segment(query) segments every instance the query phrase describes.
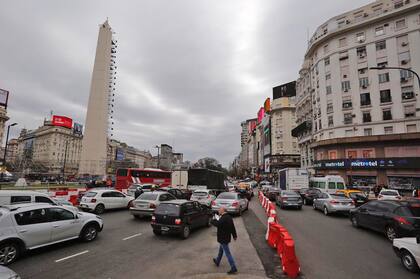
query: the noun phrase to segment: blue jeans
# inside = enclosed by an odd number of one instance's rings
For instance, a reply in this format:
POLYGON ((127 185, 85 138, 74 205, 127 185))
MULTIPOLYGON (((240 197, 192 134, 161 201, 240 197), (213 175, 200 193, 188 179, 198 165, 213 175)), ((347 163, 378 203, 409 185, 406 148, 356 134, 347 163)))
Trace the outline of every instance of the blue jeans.
POLYGON ((227 258, 232 270, 236 270, 236 267, 235 262, 230 252, 229 245, 230 244, 224 244, 220 243, 219 251, 218 256, 216 259, 217 263, 220 264, 220 262, 223 256, 223 252, 224 252, 227 258))

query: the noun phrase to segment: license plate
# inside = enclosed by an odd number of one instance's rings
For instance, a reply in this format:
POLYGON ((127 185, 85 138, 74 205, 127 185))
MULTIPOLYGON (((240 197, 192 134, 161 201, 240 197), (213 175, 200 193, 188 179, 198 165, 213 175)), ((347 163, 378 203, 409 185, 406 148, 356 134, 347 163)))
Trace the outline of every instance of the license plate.
POLYGON ((161 227, 161 230, 166 232, 169 231, 169 227, 161 227))
POLYGON ((80 204, 81 207, 86 207, 88 206, 84 204, 80 204))

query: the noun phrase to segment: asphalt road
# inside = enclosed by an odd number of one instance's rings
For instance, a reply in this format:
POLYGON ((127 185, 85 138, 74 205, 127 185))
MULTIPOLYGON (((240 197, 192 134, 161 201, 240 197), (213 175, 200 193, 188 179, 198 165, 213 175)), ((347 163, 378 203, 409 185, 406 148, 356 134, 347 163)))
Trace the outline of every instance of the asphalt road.
POLYGON ((400 261, 395 255, 392 249, 392 245, 383 235, 363 229, 359 229, 353 228, 347 216, 325 216, 319 211, 313 210, 311 206, 304 206, 303 211, 295 210, 282 210, 278 207, 277 211, 281 223, 291 232, 296 244, 296 251, 300 261, 302 271, 306 279, 372 279, 419 278, 419 274, 413 274, 405 270, 400 261))
MULTIPOLYGON (((24 279, 47 279, 58 278, 62 279, 85 278, 104 278, 108 279, 115 278, 203 278, 233 278, 226 275, 229 268, 226 259, 222 260, 221 265, 218 269, 211 260, 217 253, 216 228, 203 228, 193 232, 188 240, 182 240, 174 236, 154 236, 150 226, 150 220, 136 220, 125 210, 104 213, 102 216, 104 220, 104 229, 96 240, 90 243, 84 243, 77 240, 40 249, 30 252, 9 267, 15 271, 24 279)), ((250 240, 241 216, 234 219, 238 233, 238 241, 232 243, 231 248, 232 253, 235 257, 240 273, 234 278, 266 278, 264 268, 250 240)))

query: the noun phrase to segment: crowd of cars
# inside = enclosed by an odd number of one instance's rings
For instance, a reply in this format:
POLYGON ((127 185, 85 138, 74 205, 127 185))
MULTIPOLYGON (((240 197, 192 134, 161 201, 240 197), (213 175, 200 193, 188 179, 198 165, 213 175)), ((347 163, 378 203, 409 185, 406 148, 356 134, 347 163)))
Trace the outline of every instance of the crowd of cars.
POLYGON ((301 209, 303 205, 312 205, 314 210, 318 210, 327 215, 339 213, 348 215, 353 227, 367 229, 381 233, 393 244, 394 251, 401 260, 404 267, 410 271, 415 272, 420 271, 419 267, 420 261, 420 198, 402 197, 397 190, 389 189, 382 189, 379 193, 377 197, 370 197, 368 193, 355 189, 335 189, 335 191, 329 191, 315 187, 296 190, 282 190, 270 185, 265 185, 260 187, 266 197, 275 202, 282 209, 291 207, 301 209))

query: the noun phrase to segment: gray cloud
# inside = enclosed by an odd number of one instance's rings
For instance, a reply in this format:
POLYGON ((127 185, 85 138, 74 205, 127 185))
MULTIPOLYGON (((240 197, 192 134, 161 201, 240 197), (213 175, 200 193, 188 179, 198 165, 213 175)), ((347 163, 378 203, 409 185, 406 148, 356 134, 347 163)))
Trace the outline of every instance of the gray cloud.
POLYGON ((0 88, 11 90, 9 113, 12 120, 19 123, 20 128, 37 128, 52 109, 55 113, 69 116, 80 122, 84 122, 97 39, 98 25, 108 17, 118 40, 117 62, 118 66, 115 123, 115 137, 141 149, 150 149, 157 143, 173 144, 177 151, 184 152, 187 159, 194 160, 204 156, 214 156, 226 165, 240 150, 240 122, 255 115, 265 98, 271 96, 271 87, 297 78, 306 47, 307 29, 311 32, 330 17, 370 2, 366 0, 344 1, 331 0, 317 1, 235 0, 229 1, 195 0, 165 1, 161 0, 147 1, 18 1, 3 1, 0 11, 0 32, 2 36, 0 47, 0 88))

